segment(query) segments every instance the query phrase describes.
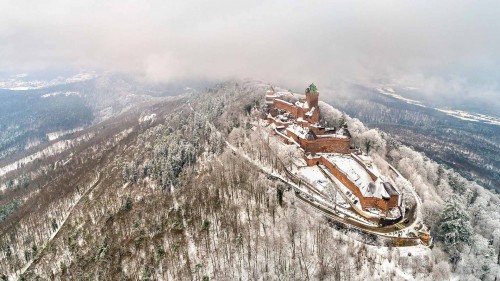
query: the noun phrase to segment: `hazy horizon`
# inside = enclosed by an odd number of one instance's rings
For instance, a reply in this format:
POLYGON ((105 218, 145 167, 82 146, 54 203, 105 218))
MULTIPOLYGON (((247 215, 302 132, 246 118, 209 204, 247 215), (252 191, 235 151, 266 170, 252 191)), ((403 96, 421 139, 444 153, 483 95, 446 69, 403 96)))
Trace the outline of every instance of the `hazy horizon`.
POLYGON ((500 2, 484 1, 479 4, 467 1, 379 1, 373 2, 351 1, 252 1, 245 2, 217 1, 170 3, 162 1, 87 1, 83 2, 49 1, 43 3, 35 1, 4 1, 0 5, 2 11, 0 21, 0 67, 3 73, 34 73, 80 69, 120 72, 153 82, 167 82, 185 79, 219 80, 253 78, 300 89, 312 81, 320 85, 330 85, 340 80, 366 85, 391 84, 415 87, 423 99, 468 103, 474 101, 495 108, 500 108, 500 36, 500 2))

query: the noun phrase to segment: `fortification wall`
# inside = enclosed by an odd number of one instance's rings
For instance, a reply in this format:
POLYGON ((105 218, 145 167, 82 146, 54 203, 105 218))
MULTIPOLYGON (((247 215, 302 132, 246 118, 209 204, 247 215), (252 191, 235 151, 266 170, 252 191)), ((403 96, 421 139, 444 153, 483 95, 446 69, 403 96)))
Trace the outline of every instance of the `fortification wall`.
POLYGON ((272 131, 274 135, 276 135, 280 137, 283 142, 283 143, 288 144, 290 144, 290 141, 288 137, 284 134, 275 129, 275 130, 272 131))
POLYGON ((308 158, 308 157, 304 155, 304 159, 306 162, 307 166, 313 166, 318 165, 322 162, 321 161, 320 157, 315 156, 317 157, 308 158))
POLYGON ((389 210, 390 207, 388 203, 389 201, 390 200, 379 199, 381 198, 369 197, 365 197, 364 200, 367 208, 377 208, 385 212, 389 210))
POLYGON ((290 112, 290 113, 294 118, 298 118, 298 107, 295 106, 282 100, 274 99, 273 101, 273 105, 275 108, 284 110, 290 112))
POLYGON ((319 112, 318 108, 316 108, 311 117, 307 117, 306 114, 309 110, 301 107, 298 107, 285 101, 277 99, 273 99, 273 105, 275 108, 284 110, 290 112, 291 116, 296 119, 301 118, 308 122, 312 123, 316 123, 319 122, 319 112))
POLYGON ((327 138, 319 138, 315 140, 310 140, 300 139, 299 144, 303 147, 305 151, 313 154, 320 153, 330 153, 334 152, 338 153, 349 154, 350 152, 350 140, 346 138, 336 138, 331 137, 327 138))
POLYGON ((320 138, 313 140, 308 140, 300 138, 292 132, 287 130, 287 135, 292 138, 303 148, 306 153, 308 152, 314 155, 317 153, 333 153, 333 152, 346 154, 350 154, 350 140, 347 138, 336 138, 332 137, 324 138, 320 138))

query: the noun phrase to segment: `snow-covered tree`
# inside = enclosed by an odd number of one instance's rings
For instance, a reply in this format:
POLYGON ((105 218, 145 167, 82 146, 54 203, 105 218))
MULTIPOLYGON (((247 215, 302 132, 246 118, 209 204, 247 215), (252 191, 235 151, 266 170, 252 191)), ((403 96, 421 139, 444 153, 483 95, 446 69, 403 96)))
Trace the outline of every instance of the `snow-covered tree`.
POLYGON ((450 261, 455 266, 460 259, 460 254, 464 248, 471 245, 472 243, 474 233, 470 222, 470 218, 464 207, 464 206, 460 199, 453 195, 447 202, 441 214, 438 224, 438 239, 444 243, 445 249, 450 255, 450 261))
POLYGON ((469 245, 472 243, 472 238, 473 230, 470 223, 470 218, 468 214, 464 208, 460 200, 456 196, 452 196, 447 202, 441 214, 441 218, 439 222, 439 228, 438 237, 446 244, 444 245, 452 246, 463 243, 469 245))
POLYGON ((360 135, 358 140, 358 144, 367 154, 373 150, 379 150, 384 148, 385 146, 385 142, 377 130, 373 129, 364 132, 360 135))

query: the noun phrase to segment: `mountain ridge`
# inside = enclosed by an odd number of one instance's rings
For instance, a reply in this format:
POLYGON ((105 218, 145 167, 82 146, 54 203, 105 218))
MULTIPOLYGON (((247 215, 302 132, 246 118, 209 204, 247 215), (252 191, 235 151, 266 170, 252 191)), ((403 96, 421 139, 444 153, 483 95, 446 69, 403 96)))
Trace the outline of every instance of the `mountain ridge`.
MULTIPOLYGON (((321 110, 332 123, 346 117, 356 145, 361 146, 366 139, 378 140, 373 157, 384 157, 397 167, 411 183, 422 198, 426 220, 439 237, 443 205, 457 194, 462 194, 461 202, 474 219, 475 242, 468 247, 470 254, 453 252, 458 246, 439 241, 433 250, 419 249, 380 248, 363 244, 364 236, 344 230, 331 228, 326 221, 297 200, 283 185, 270 179, 226 148, 225 140, 273 168, 277 160, 259 142, 259 134, 251 128, 269 83, 243 81, 220 84, 204 93, 186 96, 174 101, 162 101, 138 107, 78 133, 96 130, 96 137, 66 152, 72 159, 56 155, 40 161, 44 172, 32 170, 32 179, 26 186, 2 194, 2 202, 21 196, 30 199, 0 224, 2 231, 0 238, 1 257, 8 262, 0 264, 0 274, 16 279, 104 279, 232 279, 236 278, 255 279, 263 278, 360 280, 369 276, 374 279, 444 279, 453 276, 492 277, 496 274, 495 248, 498 242, 494 233, 500 226, 493 218, 499 215, 498 197, 404 146, 388 135, 366 128, 360 121, 349 117, 324 103, 320 103, 321 110), (93 190, 88 189, 96 178, 96 168, 102 177, 93 190), (20 277, 20 268, 31 260, 33 265, 20 277), (76 209, 62 226, 67 210, 76 209), (44 243, 57 229, 57 234, 49 244, 44 243), (478 256, 485 250, 493 253, 490 257, 478 256), (75 200, 86 191, 90 191, 85 199, 75 200), (446 261, 451 257, 457 257, 455 264, 446 261), (244 109, 251 104, 251 115, 244 109), (279 192, 283 192, 283 202, 279 201, 279 192), (154 114, 155 118, 142 118, 154 114)), ((6 176, 22 176, 36 167, 28 165, 6 176)))

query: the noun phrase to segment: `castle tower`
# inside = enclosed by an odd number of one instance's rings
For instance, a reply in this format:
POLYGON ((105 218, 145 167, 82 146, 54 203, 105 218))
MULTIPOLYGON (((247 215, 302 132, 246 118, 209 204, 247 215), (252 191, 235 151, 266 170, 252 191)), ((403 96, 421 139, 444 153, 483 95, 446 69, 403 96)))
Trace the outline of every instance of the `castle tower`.
POLYGON ((316 87, 313 82, 306 90, 306 100, 310 108, 316 107, 317 110, 318 108, 319 91, 318 93, 317 88, 318 87, 316 87))
POLYGON ((306 100, 308 105, 310 109, 314 108, 314 110, 312 116, 311 116, 309 121, 314 123, 319 122, 319 107, 318 105, 319 93, 316 86, 315 86, 313 82, 306 90, 306 100))

